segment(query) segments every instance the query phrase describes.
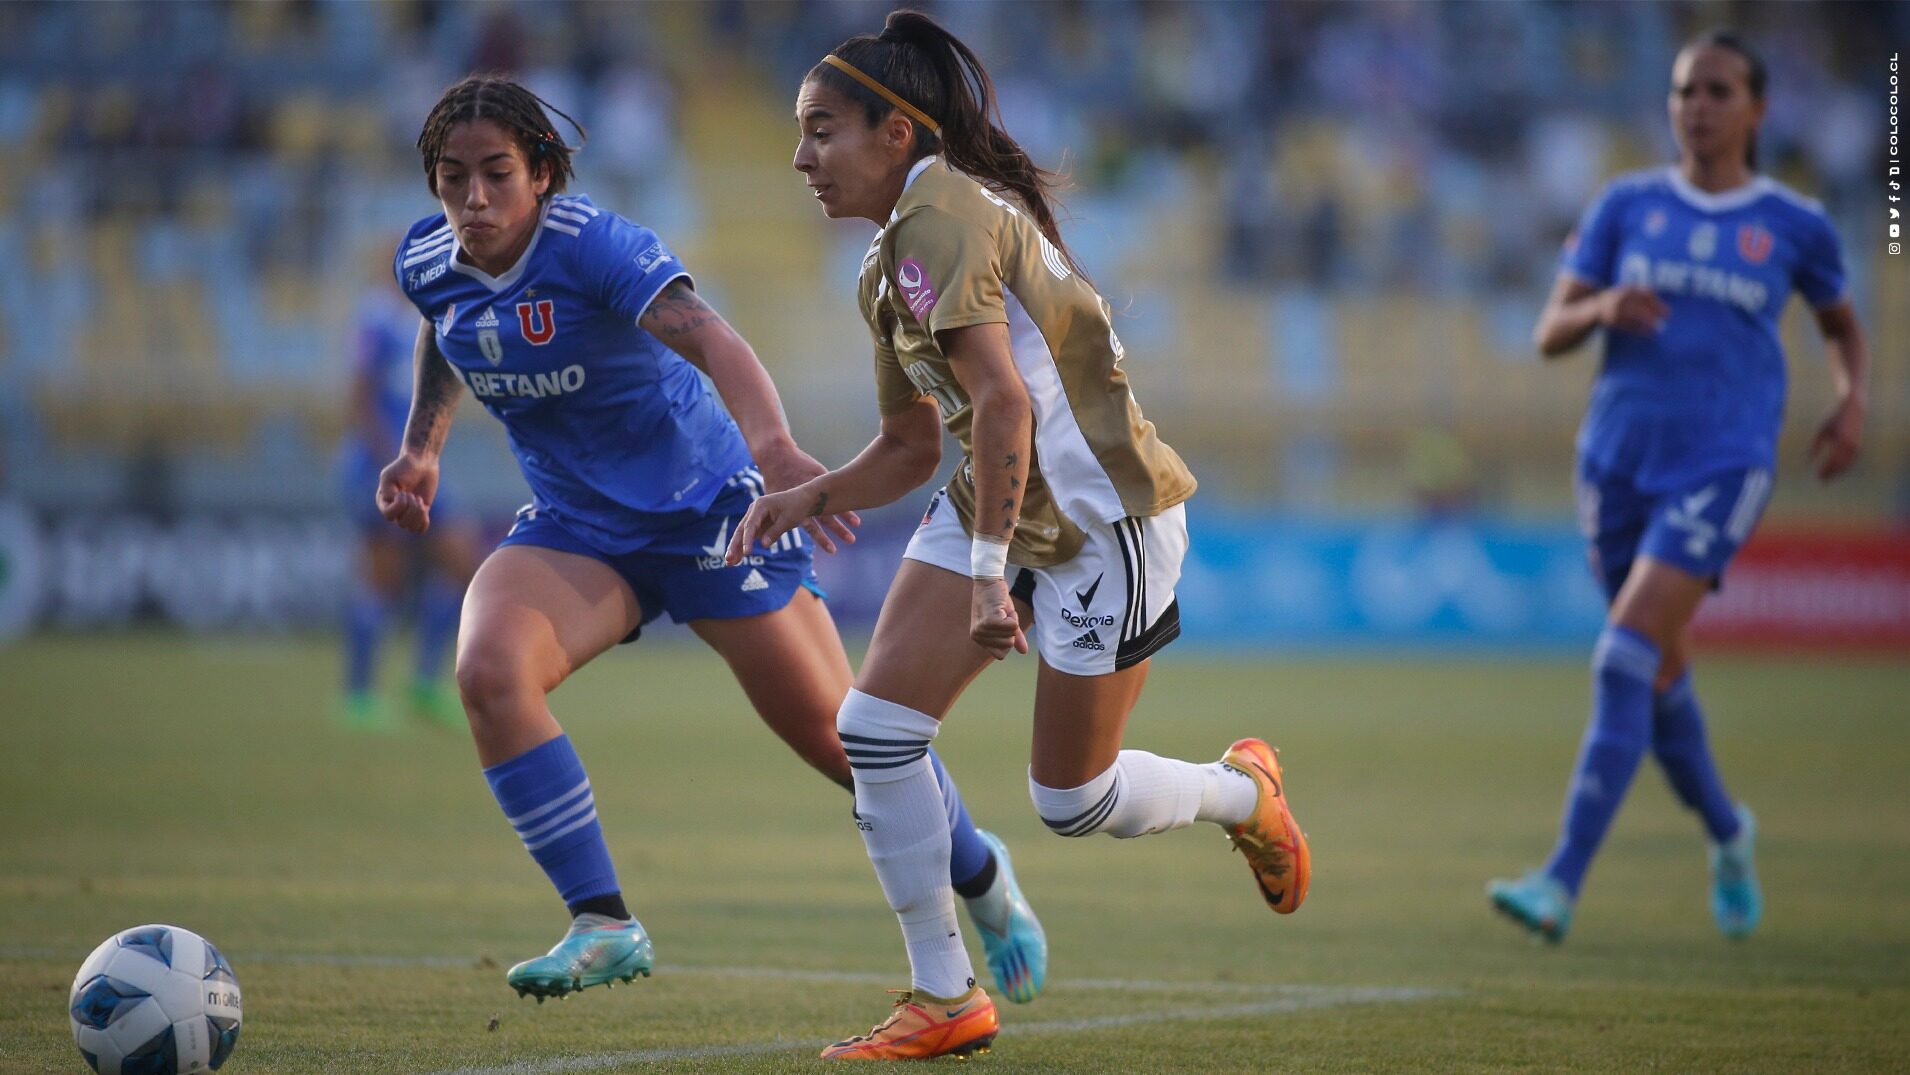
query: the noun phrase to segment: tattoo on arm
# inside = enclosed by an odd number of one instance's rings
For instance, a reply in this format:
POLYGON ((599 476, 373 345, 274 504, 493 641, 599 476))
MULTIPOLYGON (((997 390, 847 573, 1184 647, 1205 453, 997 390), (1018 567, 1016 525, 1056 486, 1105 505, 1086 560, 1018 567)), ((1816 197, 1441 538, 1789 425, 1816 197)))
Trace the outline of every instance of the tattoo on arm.
POLYGON ((463 386, 455 371, 439 350, 427 324, 421 331, 414 355, 414 387, 412 403, 404 434, 404 449, 429 453, 441 451, 463 386))
POLYGON ((672 345, 705 326, 722 322, 720 316, 700 298, 685 280, 679 278, 669 284, 653 300, 639 322, 640 326, 666 344, 672 345))
POLYGON ((828 491, 819 491, 815 501, 808 514, 812 516, 816 516, 824 514, 828 498, 828 491))

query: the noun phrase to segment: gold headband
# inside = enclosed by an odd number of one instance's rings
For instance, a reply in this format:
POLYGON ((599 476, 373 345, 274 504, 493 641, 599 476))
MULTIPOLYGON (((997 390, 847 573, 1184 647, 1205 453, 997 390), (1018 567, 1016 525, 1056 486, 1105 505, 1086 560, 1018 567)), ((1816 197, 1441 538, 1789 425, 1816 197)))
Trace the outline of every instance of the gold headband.
POLYGON ((845 73, 889 102, 918 124, 939 136, 940 126, 924 112, 907 102, 898 95, 846 61, 833 54, 824 56, 823 61, 845 73))

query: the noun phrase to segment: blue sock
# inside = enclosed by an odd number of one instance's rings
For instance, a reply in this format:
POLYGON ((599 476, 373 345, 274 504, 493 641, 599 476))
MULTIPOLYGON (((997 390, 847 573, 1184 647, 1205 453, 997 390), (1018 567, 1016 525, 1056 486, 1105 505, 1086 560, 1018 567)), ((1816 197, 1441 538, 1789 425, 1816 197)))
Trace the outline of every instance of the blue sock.
POLYGON ((420 683, 429 683, 438 680, 443 668, 444 658, 455 635, 461 613, 462 591, 439 580, 433 579, 426 582, 420 597, 419 623, 416 659, 416 677, 420 683))
POLYGON ((1593 657, 1593 711, 1568 795, 1560 839, 1545 869, 1576 898, 1585 873, 1608 828, 1651 741, 1654 682, 1661 659, 1660 650, 1645 637, 1623 626, 1609 624, 1600 635, 1593 657))
POLYGON ((1688 670, 1654 701, 1653 748, 1673 790, 1690 809, 1699 813, 1713 842, 1725 843, 1737 835, 1740 819, 1716 769, 1706 738, 1705 725, 1688 670))
POLYGON ((568 906, 620 890, 598 819, 588 777, 567 735, 563 735, 483 771, 501 808, 538 865, 542 868, 568 906))
POLYGON ((365 693, 372 688, 379 645, 391 614, 390 603, 366 586, 356 586, 346 600, 345 617, 346 658, 345 663, 345 690, 351 694, 365 693))
POLYGON ((978 876, 991 860, 991 852, 980 838, 966 810, 959 791, 937 754, 931 747, 928 753, 938 783, 942 791, 948 816, 951 840, 950 873, 951 884, 958 887, 978 876))

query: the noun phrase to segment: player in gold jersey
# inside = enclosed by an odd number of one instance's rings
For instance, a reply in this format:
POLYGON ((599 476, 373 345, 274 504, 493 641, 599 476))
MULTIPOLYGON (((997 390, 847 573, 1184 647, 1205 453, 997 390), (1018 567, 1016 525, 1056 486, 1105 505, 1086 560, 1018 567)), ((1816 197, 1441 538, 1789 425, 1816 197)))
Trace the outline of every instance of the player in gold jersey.
POLYGON ((853 37, 809 72, 795 104, 801 136, 794 162, 830 218, 866 217, 882 228, 863 263, 859 306, 873 335, 880 433, 857 458, 798 487, 756 500, 728 548, 731 561, 816 515, 893 503, 936 473, 944 425, 966 452, 956 477, 932 499, 885 602, 869 652, 836 724, 854 773, 857 821, 909 951, 913 986, 883 1025, 825 1049, 824 1057, 885 1060, 971 1052, 992 1042, 998 1021, 992 1002, 974 983, 947 881, 948 840, 924 753, 959 694, 992 661, 1034 646, 1039 658, 1029 787, 1039 814, 1058 835, 1135 837, 1208 821, 1222 825, 1246 856, 1265 901, 1283 914, 1302 904, 1310 876, 1307 846, 1287 807, 1275 753, 1257 738, 1237 741, 1220 762, 1201 765, 1121 748, 1123 729, 1145 681, 1150 656, 1180 632, 1174 592, 1187 542, 1184 507, 1196 481, 1141 413, 1129 388, 1108 309, 1061 242, 1047 191, 1052 181, 991 118, 998 114, 989 77, 971 51, 926 15, 895 11, 880 34, 853 37))

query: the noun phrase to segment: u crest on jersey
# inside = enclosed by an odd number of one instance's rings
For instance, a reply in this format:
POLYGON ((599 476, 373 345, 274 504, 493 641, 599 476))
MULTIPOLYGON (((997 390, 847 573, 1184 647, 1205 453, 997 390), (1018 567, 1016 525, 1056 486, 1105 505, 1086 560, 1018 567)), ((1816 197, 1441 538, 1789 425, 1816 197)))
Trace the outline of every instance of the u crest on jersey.
POLYGON ((534 303, 524 302, 516 304, 515 308, 524 339, 532 345, 541 346, 549 343, 555 334, 554 305, 551 300, 539 300, 534 303))

